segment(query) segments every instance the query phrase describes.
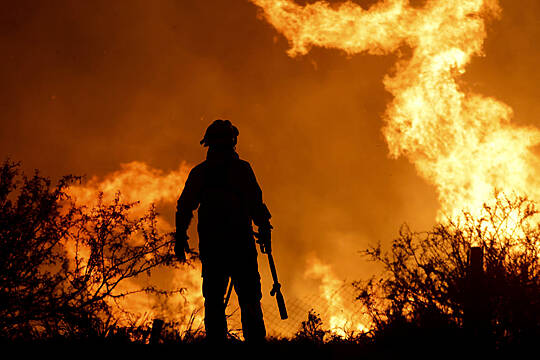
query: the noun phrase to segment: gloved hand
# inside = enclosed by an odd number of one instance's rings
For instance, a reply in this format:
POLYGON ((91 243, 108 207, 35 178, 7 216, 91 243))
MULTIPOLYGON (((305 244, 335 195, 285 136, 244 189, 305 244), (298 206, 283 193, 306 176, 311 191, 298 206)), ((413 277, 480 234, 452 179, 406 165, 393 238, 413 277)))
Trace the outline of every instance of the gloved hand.
POLYGON ((263 253, 271 253, 271 232, 272 226, 270 225, 266 225, 268 226, 260 226, 258 230, 257 242, 260 246, 262 254, 263 253))
POLYGON ((174 250, 175 254, 180 262, 185 262, 186 260, 186 251, 188 251, 189 253, 188 238, 187 234, 183 233, 176 232, 175 235, 175 245, 174 250))

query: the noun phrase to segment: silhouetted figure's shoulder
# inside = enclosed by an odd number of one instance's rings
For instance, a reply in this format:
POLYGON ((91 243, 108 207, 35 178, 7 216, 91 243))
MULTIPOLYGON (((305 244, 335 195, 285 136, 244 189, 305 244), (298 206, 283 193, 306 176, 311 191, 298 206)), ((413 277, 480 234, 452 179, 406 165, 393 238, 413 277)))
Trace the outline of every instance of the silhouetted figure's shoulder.
MULTIPOLYGON (((249 162, 238 158, 233 161, 232 165, 233 171, 236 175, 240 177, 250 185, 256 186, 257 188, 259 187, 256 178, 255 174, 249 162)), ((260 191, 259 189, 256 190, 260 191)))
POLYGON ((252 168, 249 162, 245 160, 239 158, 234 160, 235 165, 242 169, 246 171, 253 172, 252 168))
MULTIPOLYGON (((253 169, 248 161, 238 158, 233 158, 228 161, 228 167, 230 167, 237 171, 244 171, 249 173, 253 173, 253 169)), ((190 176, 194 177, 203 176, 209 168, 216 167, 216 163, 208 160, 205 160, 192 168, 190 172, 190 176)), ((217 165, 223 165, 218 163, 217 165)))
POLYGON ((249 162, 245 160, 239 158, 237 159, 236 160, 236 161, 239 165, 245 167, 243 168, 250 169, 251 171, 251 166, 249 162))
POLYGON ((208 164, 206 160, 191 168, 189 176, 202 176, 208 166, 208 164))

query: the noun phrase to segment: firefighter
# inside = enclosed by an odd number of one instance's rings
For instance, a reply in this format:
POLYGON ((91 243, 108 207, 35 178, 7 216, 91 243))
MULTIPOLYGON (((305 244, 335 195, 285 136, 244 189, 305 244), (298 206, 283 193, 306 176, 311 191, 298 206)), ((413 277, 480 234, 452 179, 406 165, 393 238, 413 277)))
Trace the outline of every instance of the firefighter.
POLYGON ((262 297, 260 277, 258 270, 257 253, 252 224, 258 226, 259 240, 262 249, 270 250, 271 242, 271 215, 262 198, 262 193, 250 164, 246 161, 240 159, 235 149, 239 130, 228 120, 215 120, 207 129, 200 145, 208 147, 206 160, 193 168, 190 173, 177 203, 176 218, 176 239, 175 252, 180 261, 185 261, 185 253, 189 251, 187 231, 194 212, 198 207, 198 218, 199 254, 202 265, 203 291, 205 311, 204 322, 208 341, 222 342, 227 338, 227 328, 224 298, 228 282, 231 281, 237 295, 241 311, 242 334, 247 342, 260 342, 265 340, 266 333, 260 301, 262 297))

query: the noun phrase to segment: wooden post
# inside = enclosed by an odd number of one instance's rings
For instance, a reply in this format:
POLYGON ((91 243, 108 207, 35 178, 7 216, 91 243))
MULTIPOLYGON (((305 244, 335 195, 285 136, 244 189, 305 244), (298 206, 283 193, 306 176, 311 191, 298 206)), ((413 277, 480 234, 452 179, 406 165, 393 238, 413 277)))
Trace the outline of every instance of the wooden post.
POLYGON ((164 321, 160 319, 154 319, 153 322, 151 332, 150 340, 150 344, 158 344, 160 339, 162 330, 164 323, 164 321))
POLYGON ((471 247, 469 255, 469 264, 467 278, 467 289, 464 319, 464 324, 469 335, 480 340, 485 340, 487 335, 489 322, 488 309, 489 304, 486 294, 483 264, 483 249, 480 247, 471 247))
POLYGON ((480 247, 471 247, 470 251, 469 266, 469 270, 470 278, 474 285, 479 285, 483 278, 484 273, 483 266, 483 249, 480 247))

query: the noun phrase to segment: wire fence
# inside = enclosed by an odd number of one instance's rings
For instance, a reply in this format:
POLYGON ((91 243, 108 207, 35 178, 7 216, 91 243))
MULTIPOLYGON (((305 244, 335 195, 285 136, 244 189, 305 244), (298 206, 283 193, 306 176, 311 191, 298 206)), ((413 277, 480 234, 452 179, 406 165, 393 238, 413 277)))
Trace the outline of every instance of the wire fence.
MULTIPOLYGON (((300 330, 302 322, 307 320, 310 309, 319 315, 323 322, 323 328, 335 334, 344 336, 362 331, 367 327, 367 319, 360 304, 356 299, 356 290, 350 282, 343 281, 334 291, 326 295, 312 294, 300 298, 294 297, 285 299, 287 307, 288 319, 281 320, 275 298, 268 296, 263 296, 262 305, 265 323, 268 335, 275 337, 292 337, 300 330)), ((236 301, 231 301, 227 309, 229 330, 236 336, 241 337, 241 330, 240 311, 236 301)))

